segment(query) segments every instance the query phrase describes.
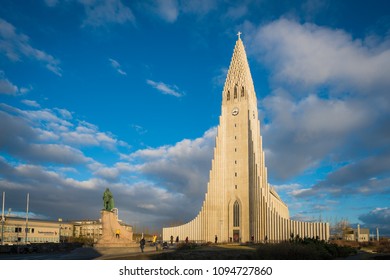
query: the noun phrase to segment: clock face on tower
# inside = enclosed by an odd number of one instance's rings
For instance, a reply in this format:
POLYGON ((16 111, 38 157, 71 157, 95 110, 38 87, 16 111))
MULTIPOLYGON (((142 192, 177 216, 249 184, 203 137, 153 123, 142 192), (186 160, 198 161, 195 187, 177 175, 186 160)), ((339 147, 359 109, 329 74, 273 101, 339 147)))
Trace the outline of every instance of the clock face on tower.
POLYGON ((232 114, 234 116, 238 115, 239 111, 239 110, 236 106, 234 109, 233 107, 232 114))

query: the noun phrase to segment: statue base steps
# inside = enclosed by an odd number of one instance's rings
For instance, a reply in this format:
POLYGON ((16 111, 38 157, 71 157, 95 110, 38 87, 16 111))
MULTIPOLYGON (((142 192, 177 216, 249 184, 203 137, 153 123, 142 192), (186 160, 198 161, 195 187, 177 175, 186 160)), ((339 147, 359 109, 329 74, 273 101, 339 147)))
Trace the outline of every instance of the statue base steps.
POLYGON ((93 247, 104 248, 137 247, 138 245, 133 239, 133 233, 131 228, 127 229, 123 226, 119 224, 116 214, 114 212, 106 210, 101 210, 102 232, 102 236, 93 247), (119 232, 119 238, 115 235, 119 232))

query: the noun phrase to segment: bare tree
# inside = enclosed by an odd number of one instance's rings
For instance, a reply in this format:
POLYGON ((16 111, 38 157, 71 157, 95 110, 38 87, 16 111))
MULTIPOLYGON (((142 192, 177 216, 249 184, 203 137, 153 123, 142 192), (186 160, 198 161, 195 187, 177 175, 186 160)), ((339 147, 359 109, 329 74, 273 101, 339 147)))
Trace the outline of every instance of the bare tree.
POLYGON ((343 239, 344 234, 349 227, 350 229, 350 224, 347 218, 343 218, 340 220, 336 220, 331 229, 333 235, 335 239, 343 239))

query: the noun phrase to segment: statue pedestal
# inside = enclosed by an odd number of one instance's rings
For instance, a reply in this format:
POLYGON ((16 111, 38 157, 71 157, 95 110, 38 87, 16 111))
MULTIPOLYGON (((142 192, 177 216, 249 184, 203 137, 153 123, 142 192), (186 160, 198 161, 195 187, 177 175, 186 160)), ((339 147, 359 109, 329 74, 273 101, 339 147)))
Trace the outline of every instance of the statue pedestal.
POLYGON ((126 229, 124 226, 120 225, 114 212, 106 210, 101 210, 102 232, 102 236, 93 247, 137 247, 138 245, 133 239, 133 232, 126 229), (120 230, 119 239, 115 234, 120 230))

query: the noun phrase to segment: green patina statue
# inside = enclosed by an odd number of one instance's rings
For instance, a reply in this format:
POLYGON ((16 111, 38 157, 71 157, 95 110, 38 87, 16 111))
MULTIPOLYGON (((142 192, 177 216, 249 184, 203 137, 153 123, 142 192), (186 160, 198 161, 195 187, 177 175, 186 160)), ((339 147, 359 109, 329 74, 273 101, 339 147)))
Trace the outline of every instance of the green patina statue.
POLYGON ((113 196, 109 188, 106 188, 105 193, 104 191, 103 198, 104 210, 106 210, 111 211, 114 207, 114 201, 113 196))

